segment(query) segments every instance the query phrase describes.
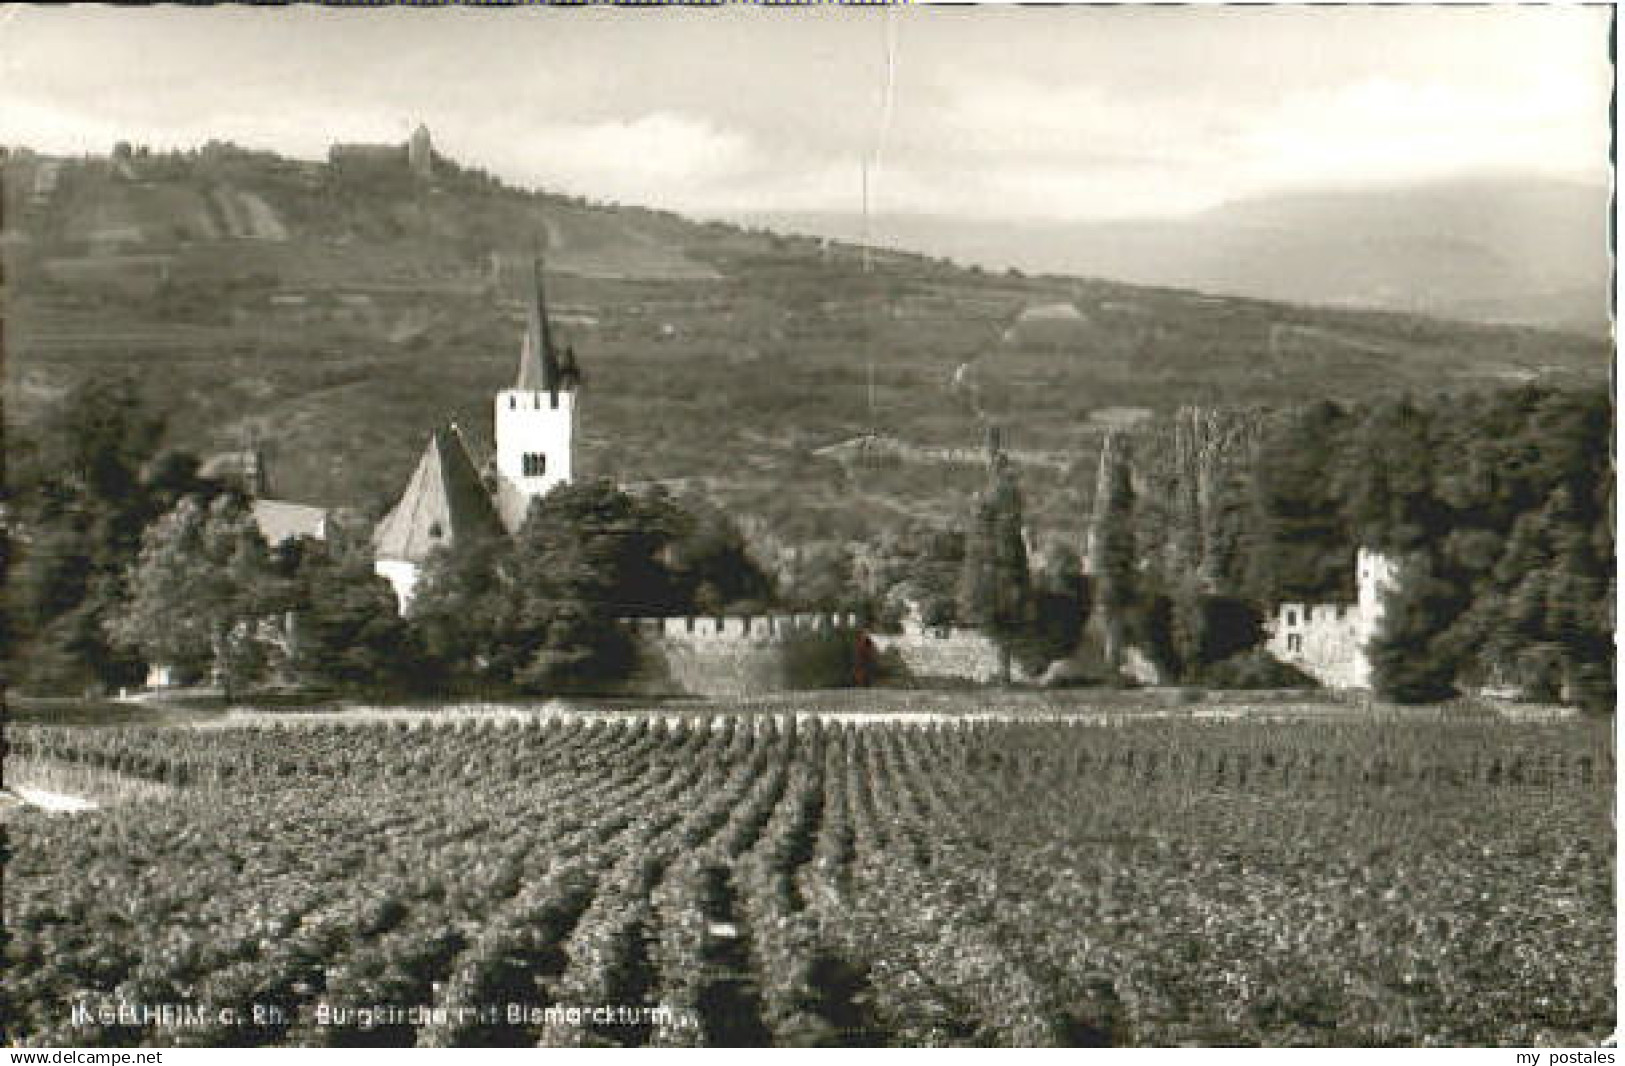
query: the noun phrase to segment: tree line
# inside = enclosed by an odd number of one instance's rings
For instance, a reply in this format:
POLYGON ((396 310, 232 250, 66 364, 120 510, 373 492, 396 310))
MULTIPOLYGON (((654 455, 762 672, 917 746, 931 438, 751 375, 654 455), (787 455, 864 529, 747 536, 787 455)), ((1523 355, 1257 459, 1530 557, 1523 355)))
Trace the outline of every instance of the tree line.
POLYGON ((1073 682, 1122 683, 1128 649, 1138 649, 1168 681, 1217 687, 1287 687, 1313 681, 1265 652, 1266 620, 1282 602, 1353 602, 1357 547, 1378 551, 1397 564, 1399 580, 1368 653, 1379 697, 1419 703, 1486 688, 1611 710, 1614 697, 1613 405, 1606 388, 1538 385, 1422 398, 1397 396, 1354 404, 1321 401, 1286 407, 1188 408, 1104 440, 1078 554, 1063 549, 1033 564, 1023 542, 1022 497, 1010 467, 997 462, 963 529, 919 532, 885 541, 867 593, 870 607, 885 622, 913 609, 927 623, 982 626, 1032 673, 1061 660, 1073 682))
POLYGON ((9 685, 31 693, 76 692, 141 684, 149 662, 243 686, 274 677, 344 691, 548 691, 601 684, 629 671, 634 653, 616 618, 790 608, 856 609, 883 626, 913 612, 923 623, 979 626, 1030 672, 1069 659, 1079 680, 1114 682, 1131 645, 1180 683, 1249 687, 1297 684, 1307 679, 1262 652, 1263 620, 1279 602, 1352 601, 1354 548, 1371 547, 1397 561, 1402 579, 1370 651, 1379 695, 1425 701, 1475 687, 1510 687, 1528 696, 1612 707, 1614 573, 1612 403, 1607 390, 1530 385, 1491 392, 1346 404, 1325 401, 1284 408, 1190 409, 1106 442, 1079 546, 1029 559, 1021 489, 1009 464, 993 461, 986 486, 960 527, 893 534, 877 544, 862 575, 853 554, 820 560, 787 598, 756 564, 738 527, 717 508, 656 493, 633 497, 605 482, 577 482, 538 501, 518 535, 456 545, 428 562, 411 615, 400 618, 390 586, 373 572, 369 524, 338 513, 325 537, 267 545, 236 486, 200 476, 197 458, 164 446, 165 427, 128 379, 101 376, 73 389, 29 433, 8 432, 5 514, 6 609, 0 636, 9 685))
POLYGON ((197 457, 163 445, 166 428, 127 376, 86 380, 55 404, 35 428, 8 433, 5 509, 6 608, 0 638, 8 686, 33 694, 81 694, 141 685, 151 664, 162 664, 178 682, 214 680, 231 690, 271 682, 343 692, 544 691, 607 682, 629 667, 629 647, 614 620, 619 617, 765 609, 776 601, 774 586, 750 557, 738 528, 718 509, 656 492, 636 498, 601 480, 563 486, 535 505, 518 535, 460 544, 429 559, 410 615, 401 617, 391 585, 374 572, 370 523, 341 511, 331 516, 325 536, 267 544, 240 484, 202 476, 197 457))
POLYGON ((1177 676, 1198 681, 1257 634, 1258 619, 1278 602, 1352 601, 1354 549, 1361 545, 1386 554, 1400 566, 1400 583, 1370 651, 1378 694, 1403 701, 1434 700, 1471 687, 1509 687, 1529 697, 1612 707, 1614 685, 1613 406, 1606 388, 1529 386, 1427 398, 1393 397, 1353 405, 1324 401, 1280 409, 1181 410, 1174 418, 1121 439, 1104 459, 1090 536, 1097 549, 1092 606, 1113 626, 1124 626, 1177 676))

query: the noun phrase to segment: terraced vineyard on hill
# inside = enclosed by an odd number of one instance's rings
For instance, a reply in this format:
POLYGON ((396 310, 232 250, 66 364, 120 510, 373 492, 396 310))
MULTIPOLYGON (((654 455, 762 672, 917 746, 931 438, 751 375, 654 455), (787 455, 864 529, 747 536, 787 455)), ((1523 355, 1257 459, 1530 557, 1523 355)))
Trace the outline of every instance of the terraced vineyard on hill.
POLYGON ((76 815, 8 810, 6 1040, 48 1045, 1101 1044, 1583 1044, 1608 1035, 1615 1019, 1613 753, 1606 725, 1348 721, 1295 724, 992 722, 857 725, 784 715, 753 719, 707 716, 223 728, 14 729, 6 777, 16 784, 47 767, 164 784, 157 796, 76 815))
POLYGON ((1073 536, 1101 436, 1123 411, 1166 414, 1184 404, 1265 403, 1493 388, 1517 381, 1605 378, 1608 342, 1571 334, 1271 303, 1088 279, 988 273, 928 257, 786 235, 509 187, 445 160, 427 184, 400 167, 308 162, 216 145, 195 152, 64 160, 14 153, 4 163, 5 229, 0 238, 7 278, 7 419, 25 425, 76 382, 114 367, 131 371, 170 418, 171 442, 203 455, 237 448, 250 431, 268 450, 277 492, 287 498, 383 513, 433 427, 452 419, 478 435, 489 420, 490 394, 511 378, 525 316, 520 297, 536 245, 545 244, 550 298, 560 334, 578 346, 588 378, 579 470, 588 476, 688 484, 787 541, 869 541, 881 530, 960 517, 982 474, 936 460, 942 450, 980 449, 983 430, 955 379, 971 363, 980 408, 1006 425, 1038 529, 1073 536), (826 450, 873 430, 900 442, 886 470, 865 470, 826 450), (1022 315, 1056 305, 1073 309, 1064 331, 1028 337, 1022 315))

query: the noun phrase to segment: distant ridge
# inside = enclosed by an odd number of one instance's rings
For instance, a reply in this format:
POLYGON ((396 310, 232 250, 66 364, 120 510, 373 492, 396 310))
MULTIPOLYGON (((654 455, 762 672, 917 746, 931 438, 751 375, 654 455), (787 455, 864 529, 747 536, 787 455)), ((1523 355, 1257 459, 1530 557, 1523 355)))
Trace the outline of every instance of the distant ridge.
MULTIPOLYGON (((1350 188, 1326 188, 1234 201, 1191 216, 1098 222, 1010 223, 899 214, 877 220, 875 231, 890 244, 993 268, 1075 274, 1128 282, 1317 305, 1420 312, 1473 321, 1525 324, 1607 335, 1610 268, 1607 243, 1608 191, 1605 187, 1546 179, 1501 177, 1350 188)), ((755 219, 799 231, 842 236, 857 232, 847 216, 786 213, 755 219)))

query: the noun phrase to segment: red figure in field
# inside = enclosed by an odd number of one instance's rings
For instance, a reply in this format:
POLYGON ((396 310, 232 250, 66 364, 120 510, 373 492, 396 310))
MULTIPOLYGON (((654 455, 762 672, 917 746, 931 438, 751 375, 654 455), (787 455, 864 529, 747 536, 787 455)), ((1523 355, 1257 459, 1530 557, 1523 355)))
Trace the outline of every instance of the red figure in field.
POLYGON ((866 632, 860 631, 857 637, 855 649, 853 669, 853 679, 856 687, 868 687, 873 683, 878 657, 877 649, 872 640, 866 632))

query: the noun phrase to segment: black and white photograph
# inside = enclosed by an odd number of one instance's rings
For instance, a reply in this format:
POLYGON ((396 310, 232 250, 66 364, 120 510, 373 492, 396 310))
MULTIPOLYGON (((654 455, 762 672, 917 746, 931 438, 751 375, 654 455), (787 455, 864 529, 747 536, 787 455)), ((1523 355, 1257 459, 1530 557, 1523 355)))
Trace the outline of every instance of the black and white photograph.
POLYGON ((1618 1002, 1613 182, 1616 16, 1612 4, 19 5, 0 5, 0 530, 4 785, 0 792, 0 1054, 6 1063, 211 1063, 226 1049, 437 1049, 464 1062, 518 1048, 1152 1048, 1167 1056, 1240 1048, 1473 1048, 1505 1066, 1615 1063, 1618 1002))

